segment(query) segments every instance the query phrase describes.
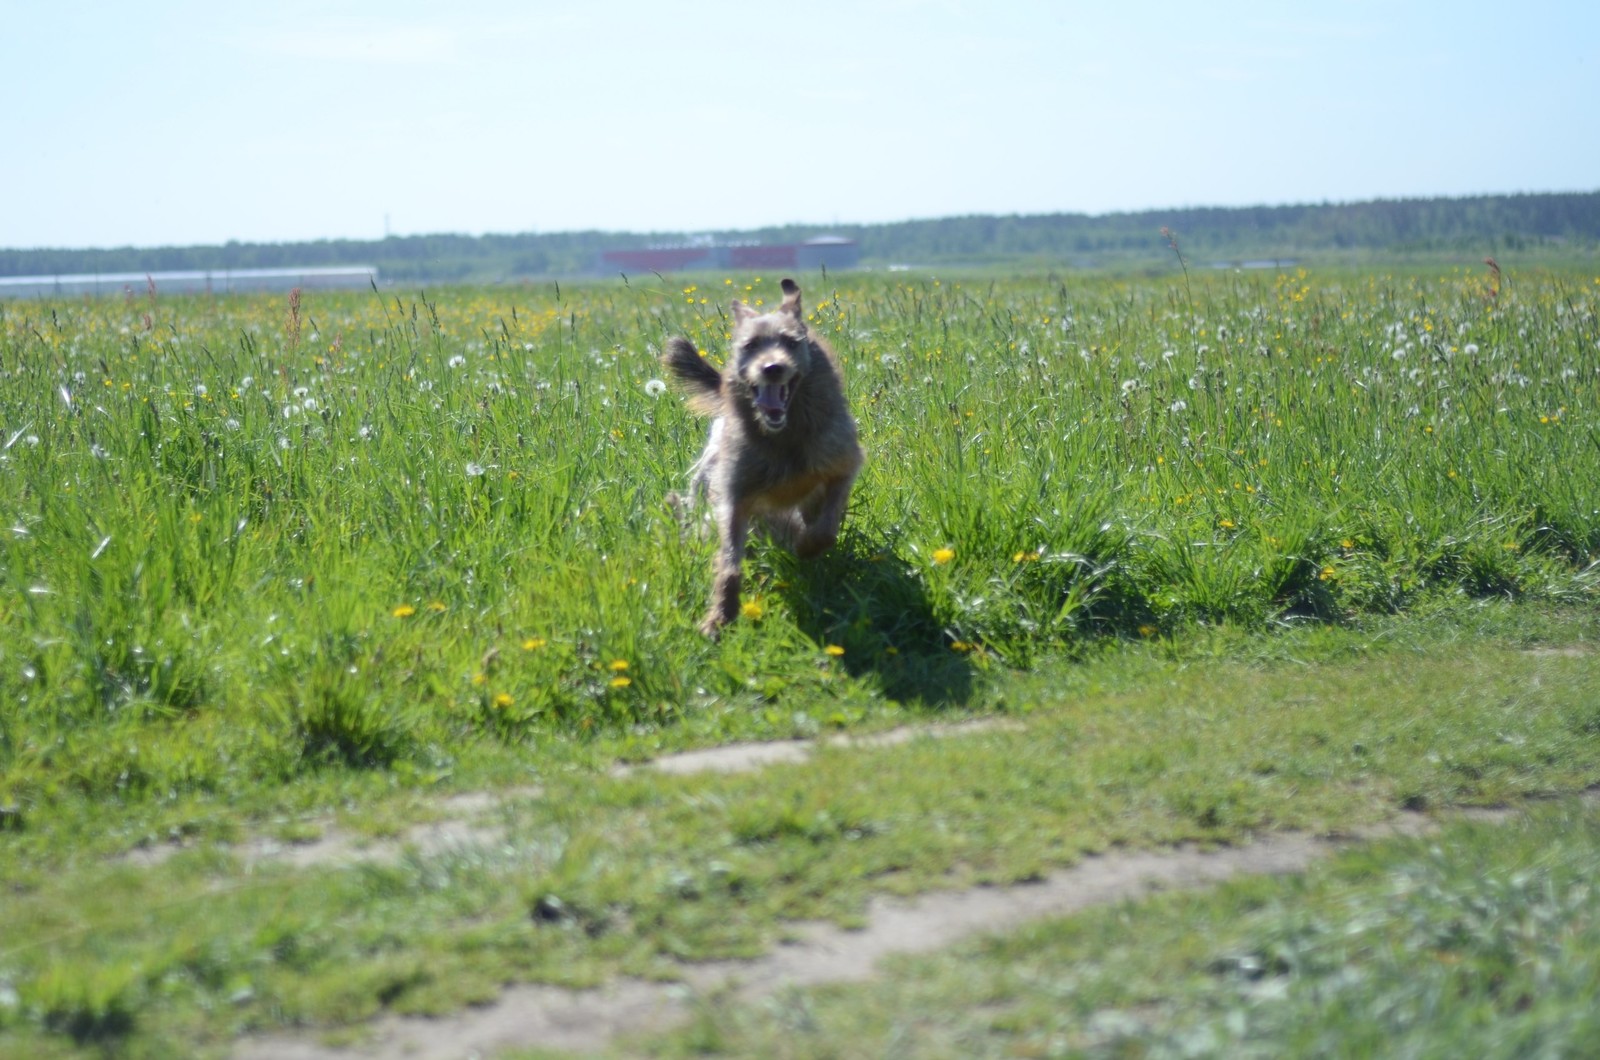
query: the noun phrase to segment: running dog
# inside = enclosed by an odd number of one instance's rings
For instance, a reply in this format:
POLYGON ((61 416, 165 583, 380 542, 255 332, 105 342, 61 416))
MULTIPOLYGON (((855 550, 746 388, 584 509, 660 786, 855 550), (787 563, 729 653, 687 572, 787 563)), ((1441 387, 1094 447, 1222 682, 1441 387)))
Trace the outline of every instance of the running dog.
POLYGON ((752 519, 761 519, 775 540, 805 559, 821 554, 836 544, 852 485, 864 461, 846 399, 839 362, 827 344, 807 331, 797 283, 787 277, 781 284, 784 297, 777 310, 763 314, 737 299, 732 304, 733 327, 730 358, 720 373, 684 337, 668 340, 661 362, 687 392, 689 405, 697 413, 713 417, 706 447, 691 471, 691 491, 709 498, 719 535, 709 610, 700 628, 712 639, 740 613, 741 563, 752 519))

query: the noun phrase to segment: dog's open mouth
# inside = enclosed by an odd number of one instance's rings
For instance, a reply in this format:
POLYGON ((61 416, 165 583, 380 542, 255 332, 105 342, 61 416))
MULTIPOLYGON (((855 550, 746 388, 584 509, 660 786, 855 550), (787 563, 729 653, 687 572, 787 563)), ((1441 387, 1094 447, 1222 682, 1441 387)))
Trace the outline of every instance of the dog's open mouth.
POLYGON ((755 406, 764 426, 771 431, 782 428, 786 422, 788 406, 793 392, 792 386, 788 384, 769 383, 755 386, 755 406))

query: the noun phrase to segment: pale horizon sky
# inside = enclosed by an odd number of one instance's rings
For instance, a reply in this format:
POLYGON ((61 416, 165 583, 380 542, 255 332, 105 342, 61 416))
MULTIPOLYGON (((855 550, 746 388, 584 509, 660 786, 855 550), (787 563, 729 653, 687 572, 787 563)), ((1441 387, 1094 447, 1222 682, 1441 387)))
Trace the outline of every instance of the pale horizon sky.
POLYGON ((1600 6, 1586 0, 1510 3, 1365 0, 1292 5, 1222 0, 1210 4, 880 0, 773 5, 712 0, 704 3, 312 2, 108 5, 0 0, 0 248, 150 246, 577 230, 692 232, 787 224, 871 223, 970 214, 1103 213, 1158 209, 1600 189, 1600 6))

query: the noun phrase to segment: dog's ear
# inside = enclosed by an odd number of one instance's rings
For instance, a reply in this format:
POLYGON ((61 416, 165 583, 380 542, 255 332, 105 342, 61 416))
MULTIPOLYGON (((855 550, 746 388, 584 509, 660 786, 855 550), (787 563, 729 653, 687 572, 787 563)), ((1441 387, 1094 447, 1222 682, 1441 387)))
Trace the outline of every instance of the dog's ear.
POLYGON ((736 324, 741 323, 756 314, 753 308, 745 302, 735 299, 730 303, 730 309, 733 317, 736 324))
POLYGON ((799 286, 791 278, 784 278, 781 282, 781 286, 784 296, 782 303, 782 309, 790 313, 798 319, 803 317, 803 311, 801 306, 799 286))

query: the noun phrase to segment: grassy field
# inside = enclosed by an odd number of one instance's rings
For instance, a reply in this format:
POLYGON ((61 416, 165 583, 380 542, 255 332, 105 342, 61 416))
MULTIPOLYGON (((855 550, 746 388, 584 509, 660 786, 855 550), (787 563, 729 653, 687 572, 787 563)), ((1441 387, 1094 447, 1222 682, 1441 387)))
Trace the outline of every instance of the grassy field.
POLYGON ((719 358, 729 298, 776 303, 778 276, 405 293, 174 300, 152 290, 109 302, 0 304, 0 763, 0 1039, 30 1053, 92 1049, 164 1056, 214 1046, 245 1028, 357 1021, 382 1008, 433 1012, 484 997, 511 978, 587 983, 619 971, 666 976, 672 959, 757 952, 786 916, 853 917, 870 891, 1023 877, 1105 845, 1234 840, 1255 830, 1375 819, 1393 810, 1575 791, 1600 779, 1593 652, 1600 578, 1600 279, 1580 274, 1208 274, 1178 279, 801 277, 813 325, 840 350, 868 457, 840 549, 809 565, 760 547, 747 562, 745 617, 716 645, 698 636, 713 543, 681 531, 667 508, 705 429, 662 384, 652 350, 677 333, 719 358), (354 871, 245 873, 228 844, 261 832, 293 840, 320 813, 368 835, 392 834, 441 792, 538 783, 546 798, 511 814, 518 854, 354 871), (604 781, 607 765, 691 746, 999 712, 1024 720, 1026 730, 890 769, 827 760, 783 780, 604 781), (585 930, 540 933, 528 910, 557 892, 585 930), (152 869, 116 856, 181 839, 184 852, 152 869), (711 901, 681 902, 684 872, 711 901))

